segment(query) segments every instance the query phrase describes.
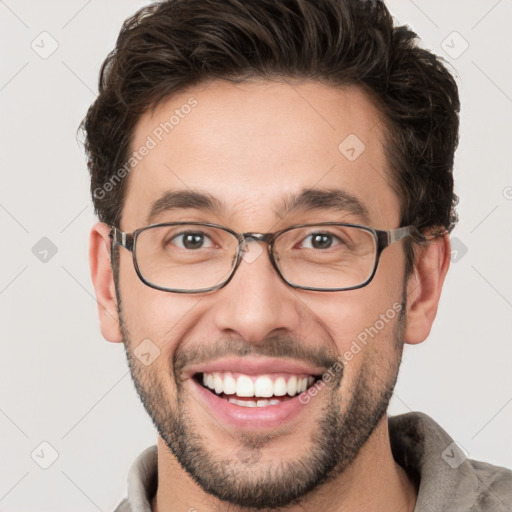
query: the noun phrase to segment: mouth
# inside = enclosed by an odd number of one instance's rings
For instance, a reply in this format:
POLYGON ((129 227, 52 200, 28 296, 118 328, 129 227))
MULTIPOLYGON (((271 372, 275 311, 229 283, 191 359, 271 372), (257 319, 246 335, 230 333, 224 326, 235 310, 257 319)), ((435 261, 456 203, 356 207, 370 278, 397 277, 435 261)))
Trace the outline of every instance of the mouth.
POLYGON ((326 371, 324 367, 316 366, 286 358, 279 359, 260 356, 252 357, 247 356, 242 358, 232 357, 220 359, 193 367, 185 372, 185 378, 190 384, 190 391, 197 401, 202 405, 201 414, 205 422, 209 421, 208 416, 216 421, 210 427, 216 428, 215 423, 234 429, 249 432, 274 430, 291 424, 300 414, 303 427, 311 420, 302 411, 326 394, 323 386, 312 389, 326 371))
POLYGON ((216 372, 198 372, 193 375, 193 380, 204 389, 218 398, 240 407, 251 408, 264 408, 278 406, 293 399, 309 389, 320 379, 322 375, 298 374, 274 374, 251 375, 228 371, 220 371, 216 372))

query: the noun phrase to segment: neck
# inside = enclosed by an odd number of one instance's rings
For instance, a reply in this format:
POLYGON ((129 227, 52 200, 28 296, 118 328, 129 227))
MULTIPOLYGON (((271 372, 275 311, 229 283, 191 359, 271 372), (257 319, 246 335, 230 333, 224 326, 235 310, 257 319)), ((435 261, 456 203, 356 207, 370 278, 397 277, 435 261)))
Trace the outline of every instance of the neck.
MULTIPOLYGON (((385 415, 374 430, 372 434, 350 466, 342 473, 320 487, 313 490, 302 498, 299 503, 286 507, 287 512, 299 512, 319 510, 326 512, 339 512, 349 510, 355 512, 413 512, 416 502, 417 490, 403 469, 392 458, 387 419, 385 415)), ((234 506, 205 493, 179 464, 162 439, 158 437, 158 489, 152 504, 153 512, 159 512, 175 510, 199 510, 203 512, 248 512, 247 508, 234 506)))

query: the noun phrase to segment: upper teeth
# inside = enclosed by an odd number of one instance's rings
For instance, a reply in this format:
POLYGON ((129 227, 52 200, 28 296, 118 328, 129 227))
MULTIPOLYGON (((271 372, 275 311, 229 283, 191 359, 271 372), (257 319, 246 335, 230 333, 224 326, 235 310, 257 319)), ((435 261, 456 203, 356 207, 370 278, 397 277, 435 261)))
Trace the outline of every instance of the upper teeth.
POLYGON ((287 394, 291 396, 304 392, 314 381, 314 377, 297 375, 289 376, 276 376, 268 375, 252 376, 241 374, 234 374, 230 372, 215 372, 211 373, 203 373, 203 384, 214 391, 218 394, 225 393, 226 395, 235 394, 240 397, 260 397, 283 396, 287 394))

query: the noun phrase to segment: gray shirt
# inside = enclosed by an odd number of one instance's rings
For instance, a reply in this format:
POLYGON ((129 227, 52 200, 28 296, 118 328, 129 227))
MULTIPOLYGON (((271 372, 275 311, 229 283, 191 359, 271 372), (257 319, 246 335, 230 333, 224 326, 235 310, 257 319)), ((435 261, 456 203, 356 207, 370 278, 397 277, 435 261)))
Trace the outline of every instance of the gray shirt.
MULTIPOLYGON (((396 462, 400 464, 419 488, 415 512, 478 512, 482 511, 503 512, 512 512, 512 470, 469 459, 448 434, 430 417, 422 413, 410 413, 388 418, 392 452, 396 462)), ((131 467, 128 477, 128 498, 120 503, 114 512, 151 512, 151 502, 157 490, 157 446, 151 446, 139 455, 131 467)))

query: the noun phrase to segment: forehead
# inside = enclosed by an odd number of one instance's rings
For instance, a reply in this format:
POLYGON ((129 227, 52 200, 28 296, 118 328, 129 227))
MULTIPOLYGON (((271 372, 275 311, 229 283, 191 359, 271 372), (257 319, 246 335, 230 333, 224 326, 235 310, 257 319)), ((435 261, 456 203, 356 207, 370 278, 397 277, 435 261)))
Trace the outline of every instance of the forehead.
POLYGON ((376 227, 396 227, 398 220, 398 201, 390 185, 390 175, 383 149, 383 132, 380 114, 365 94, 356 87, 336 88, 315 82, 291 83, 260 81, 238 83, 216 81, 193 87, 174 95, 141 117, 135 129, 131 148, 137 155, 136 164, 130 170, 122 217, 122 229, 129 230, 143 226, 155 204, 165 193, 178 191, 199 192, 214 198, 221 207, 219 215, 235 229, 260 230, 273 223, 285 204, 306 189, 340 190, 360 201, 368 212, 368 217, 376 227))

